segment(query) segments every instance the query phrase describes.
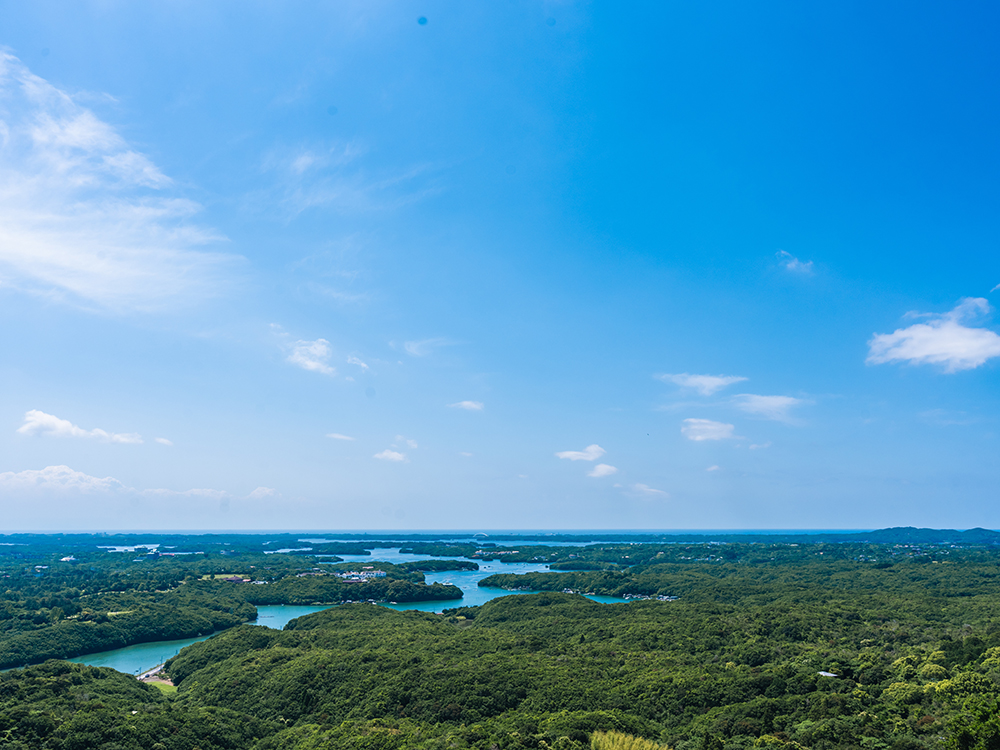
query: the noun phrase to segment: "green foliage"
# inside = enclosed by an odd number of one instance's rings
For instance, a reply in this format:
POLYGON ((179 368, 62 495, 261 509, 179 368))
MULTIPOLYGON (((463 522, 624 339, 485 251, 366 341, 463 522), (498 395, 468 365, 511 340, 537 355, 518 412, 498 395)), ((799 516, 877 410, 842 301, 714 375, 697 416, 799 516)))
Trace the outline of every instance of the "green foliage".
MULTIPOLYGON (((0 549, 0 668, 36 663, 49 658, 68 658, 145 642, 186 638, 209 634, 256 619, 256 604, 320 604, 348 601, 389 601, 400 602, 459 599, 462 591, 452 585, 425 585, 422 570, 435 565, 397 566, 380 562, 377 567, 388 575, 358 583, 346 582, 335 573, 357 569, 357 564, 317 566, 314 557, 262 553, 259 537, 229 537, 234 541, 218 542, 215 553, 174 556, 138 552, 110 553, 96 547, 109 540, 92 538, 87 546, 51 546, 51 538, 41 537, 46 543, 0 549)), ((465 561, 432 561, 448 568, 476 569, 476 563, 465 561)), ((357 544, 314 548, 365 552, 357 544)), ((179 548, 194 546, 188 537, 168 537, 179 548)), ((197 538, 202 544, 211 537, 197 538)), ((290 545, 303 543, 280 540, 290 545)))
POLYGON ((255 608, 219 584, 198 581, 167 592, 148 594, 109 594, 84 600, 87 613, 95 607, 101 616, 75 619, 64 619, 28 630, 8 634, 0 640, 0 667, 18 666, 50 658, 65 658, 145 642, 193 637, 211 633, 256 618, 255 608))
POLYGON ((204 750, 240 750, 251 746, 258 738, 274 732, 279 728, 222 708, 195 707, 179 710, 156 688, 107 668, 97 668, 57 661, 49 661, 35 667, 0 674, 0 746, 5 748, 59 750, 149 750, 159 743, 168 748, 200 748, 204 750))
MULTIPOLYGON (((404 602, 446 600, 456 600, 462 597, 462 591, 455 586, 442 584, 424 585, 422 573, 412 571, 393 571, 397 576, 381 578, 373 578, 360 582, 348 582, 332 574, 303 577, 287 577, 267 585, 256 586, 241 585, 239 594, 248 602, 256 605, 271 604, 297 604, 301 605, 334 603, 352 601, 381 601, 404 602)), ((397 567, 382 564, 380 568, 397 567)))
MULTIPOLYGON (((635 544, 518 548, 517 555, 573 571, 491 577, 487 584, 544 593, 506 597, 439 615, 353 603, 294 620, 281 632, 247 624, 256 603, 305 603, 454 596, 454 591, 424 585, 423 571, 476 565, 459 559, 396 565, 373 563, 386 577, 350 584, 332 573, 357 569, 357 564, 322 565, 310 554, 334 543, 297 554, 263 554, 261 539, 220 536, 216 548, 196 557, 145 559, 76 550, 77 563, 60 563, 66 548, 0 549, 0 658, 13 659, 196 632, 224 631, 183 651, 166 666, 179 689, 172 695, 116 672, 53 661, 0 675, 0 748, 184 748, 427 750, 613 750, 617 749, 736 750, 740 748, 903 750, 992 750, 1000 746, 1000 555, 994 549, 883 545, 869 543, 635 544), (629 604, 599 604, 566 590, 635 596, 629 604), (256 585, 213 578, 225 574, 264 582, 256 585)), ((270 549, 293 549, 307 544, 294 537, 275 537, 270 549)), ((512 559, 484 543, 479 556, 512 559)), ((192 550, 197 540, 177 537, 177 548, 192 550)))
POLYGON ((433 572, 454 571, 476 571, 480 569, 478 563, 467 560, 433 560, 428 560, 416 561, 404 563, 398 566, 400 569, 408 571, 433 572))
POLYGON ((665 746, 650 740, 619 732, 594 732, 591 737, 591 750, 670 750, 665 746))

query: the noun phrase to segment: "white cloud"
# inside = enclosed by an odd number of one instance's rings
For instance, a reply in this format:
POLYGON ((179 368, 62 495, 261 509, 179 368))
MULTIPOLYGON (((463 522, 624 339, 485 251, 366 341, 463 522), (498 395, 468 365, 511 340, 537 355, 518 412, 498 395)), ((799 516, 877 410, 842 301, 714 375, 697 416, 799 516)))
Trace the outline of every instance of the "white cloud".
POLYGON ((390 450, 391 449, 386 449, 372 456, 377 459, 398 462, 402 462, 406 460, 405 454, 390 450))
POLYGON ((223 490, 199 488, 185 490, 161 489, 140 489, 126 485, 114 477, 95 477, 66 466, 49 466, 39 470, 9 471, 0 473, 0 496, 4 501, 4 521, 6 529, 63 531, 75 529, 154 529, 258 528, 262 517, 270 515, 267 522, 272 528, 288 523, 289 513, 295 509, 299 514, 297 524, 307 527, 309 514, 316 509, 305 506, 296 509, 283 502, 275 503, 280 494, 268 487, 259 487, 243 497, 223 490))
POLYGON ((683 420, 682 434, 690 440, 698 441, 730 439, 734 437, 734 425, 705 419, 690 418, 683 420))
POLYGON ((713 465, 706 468, 706 472, 713 472, 720 471, 721 467, 717 465, 713 465))
POLYGON ((473 411, 481 411, 485 408, 483 402, 473 401, 460 401, 462 402, 453 403, 448 405, 449 407, 473 411))
POLYGON ((609 476, 618 472, 617 467, 602 463, 596 465, 591 471, 587 473, 587 476, 597 478, 609 476))
POLYGON ((354 356, 349 356, 346 360, 348 364, 358 365, 363 371, 367 371, 370 369, 368 365, 360 359, 354 356))
POLYGON ((290 166, 291 170, 297 174, 301 174, 318 162, 316 155, 310 152, 304 152, 292 159, 290 166))
POLYGON ((568 459, 572 461, 582 460, 589 461, 593 461, 599 458, 607 452, 597 444, 588 445, 583 451, 562 451, 555 454, 559 459, 568 459))
POLYGON ((866 364, 880 364, 894 362, 908 362, 914 364, 942 364, 948 373, 976 368, 992 358, 1000 356, 1000 337, 990 329, 965 326, 962 322, 970 322, 992 311, 986 298, 965 298, 951 311, 942 315, 927 315, 928 321, 897 330, 890 334, 875 334, 869 342, 869 353, 866 364))
POLYGON ((991 293, 995 291, 1000 290, 1000 284, 998 284, 990 290, 991 293))
POLYGON ((670 382, 683 387, 693 389, 705 396, 709 396, 730 385, 747 380, 744 376, 718 376, 681 373, 679 374, 660 374, 653 376, 665 382, 670 382))
POLYGON ((788 410, 796 406, 807 403, 805 400, 787 396, 767 396, 751 394, 741 394, 734 397, 733 402, 736 407, 745 412, 761 416, 770 420, 786 422, 793 422, 788 410))
POLYGON ((472 457, 474 453, 463 451, 458 453, 460 454, 458 455, 465 457, 472 457))
POLYGON ((27 470, 19 472, 0 472, 0 493, 21 492, 28 490, 69 491, 76 491, 88 494, 100 492, 122 492, 132 490, 113 477, 98 478, 76 471, 65 465, 50 466, 40 470, 27 470))
POLYGON ((326 437, 337 440, 346 441, 355 441, 356 438, 342 434, 338 433, 327 433, 326 437))
POLYGON ((401 435, 397 435, 395 439, 397 442, 401 442, 406 444, 409 448, 413 449, 417 449, 418 445, 417 441, 407 438, 401 435))
POLYGON ((140 435, 133 433, 111 433, 99 428, 87 431, 68 421, 38 410, 29 410, 25 415, 25 422, 16 432, 26 435, 44 435, 58 437, 73 437, 98 439, 105 442, 131 444, 140 444, 144 442, 140 435))
POLYGON ((749 445, 749 450, 754 450, 767 449, 772 445, 772 441, 768 441, 762 444, 753 444, 749 445))
POLYGON ((432 353, 434 349, 451 344, 448 340, 443 338, 432 338, 416 341, 408 341, 404 343, 404 350, 412 356, 421 357, 432 353))
POLYGON ((789 271, 808 275, 813 273, 813 261, 803 262, 788 252, 780 249, 776 254, 780 264, 789 271))
POLYGON ((336 369, 326 364, 333 353, 327 340, 321 338, 314 341, 298 340, 292 346, 292 350, 288 357, 287 361, 309 371, 313 371, 332 376, 336 374, 336 369))
POLYGON ((241 259, 198 249, 221 238, 216 232, 190 224, 189 220, 201 207, 192 201, 162 194, 172 183, 147 157, 131 148, 116 130, 67 94, 30 72, 17 58, 0 51, 0 282, 10 287, 83 306, 95 306, 119 312, 148 311, 174 306, 179 302, 217 296, 241 259))
MULTIPOLYGON (((75 470, 64 465, 46 467, 40 470, 11 471, 0 473, 0 493, 40 491, 60 493, 107 494, 129 495, 135 497, 197 497, 213 499, 227 499, 235 497, 230 493, 222 490, 208 489, 192 489, 180 491, 165 489, 148 489, 140 490, 126 485, 112 477, 97 478, 75 470)), ((276 496, 277 492, 273 488, 259 487, 245 497, 251 499, 276 496)))
POLYGON ((648 496, 656 496, 665 497, 669 496, 669 493, 658 489, 653 488, 643 483, 636 483, 630 486, 632 490, 640 494, 648 496))
POLYGON ((174 445, 172 441, 168 439, 160 437, 155 438, 155 442, 168 446, 172 446, 174 445))

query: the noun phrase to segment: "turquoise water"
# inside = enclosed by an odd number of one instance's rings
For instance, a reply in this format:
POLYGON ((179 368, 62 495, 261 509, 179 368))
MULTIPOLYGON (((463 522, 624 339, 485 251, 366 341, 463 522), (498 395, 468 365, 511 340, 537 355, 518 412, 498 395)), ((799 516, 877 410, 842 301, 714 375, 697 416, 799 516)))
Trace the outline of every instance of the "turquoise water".
POLYGON ((254 624, 268 627, 273 629, 280 630, 292 619, 328 609, 328 606, 273 605, 257 605, 258 618, 254 624))
POLYGON ((76 657, 67 661, 102 667, 110 667, 118 671, 131 674, 139 674, 164 662, 178 653, 181 648, 205 640, 211 636, 169 641, 161 641, 135 645, 113 650, 76 657))
MULTIPOLYGON (((133 674, 140 674, 166 661, 177 654, 182 648, 207 639, 212 636, 203 636, 195 638, 139 644, 122 648, 75 657, 68 661, 94 666, 109 667, 121 672, 133 674)), ((291 619, 327 609, 327 607, 308 606, 269 605, 257 607, 258 615, 257 624, 281 630, 291 619)))
MULTIPOLYGON (((395 610, 414 610, 437 612, 451 608, 480 605, 500 596, 534 593, 530 591, 515 592, 477 586, 480 580, 495 573, 515 573, 542 572, 548 570, 547 565, 532 563, 508 563, 475 561, 481 566, 479 571, 448 571, 424 574, 428 584, 437 582, 455 585, 463 591, 463 597, 455 600, 388 604, 383 605, 395 610)), ((139 644, 123 648, 76 657, 68 661, 97 666, 106 666, 125 673, 140 674, 164 662, 178 653, 184 647, 205 640, 210 636, 196 638, 139 644)), ((292 619, 331 608, 322 606, 276 605, 257 606, 258 616, 256 624, 280 630, 292 619)), ((379 561, 397 563, 435 558, 425 555, 401 555, 398 548, 373 549, 372 555, 340 555, 346 562, 366 562, 379 561)), ((595 595, 587 597, 600 603, 624 603, 623 599, 595 595)))

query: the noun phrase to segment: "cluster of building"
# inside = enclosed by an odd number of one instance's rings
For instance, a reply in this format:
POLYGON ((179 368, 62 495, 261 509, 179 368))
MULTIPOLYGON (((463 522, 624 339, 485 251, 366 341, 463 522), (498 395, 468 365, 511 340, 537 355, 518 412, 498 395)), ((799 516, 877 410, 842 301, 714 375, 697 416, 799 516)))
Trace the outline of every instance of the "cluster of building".
POLYGON ((383 578, 387 575, 385 571, 381 570, 377 570, 372 566, 366 566, 360 571, 321 571, 317 569, 310 571, 301 572, 296 574, 297 577, 320 576, 325 576, 330 575, 341 578, 346 582, 361 582, 376 578, 383 578))
POLYGON ((371 567, 366 567, 359 571, 348 571, 338 572, 334 573, 346 582, 362 582, 369 579, 386 577, 386 572, 382 570, 376 570, 371 567))

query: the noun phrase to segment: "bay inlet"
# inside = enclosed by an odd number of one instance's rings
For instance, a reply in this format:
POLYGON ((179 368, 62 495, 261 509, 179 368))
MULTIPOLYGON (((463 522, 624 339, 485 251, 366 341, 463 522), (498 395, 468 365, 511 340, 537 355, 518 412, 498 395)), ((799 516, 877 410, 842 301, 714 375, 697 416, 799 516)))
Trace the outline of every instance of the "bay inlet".
MULTIPOLYGON (((453 600, 379 604, 395 610, 414 610, 436 612, 459 607, 477 606, 502 596, 537 593, 532 591, 512 591, 478 586, 480 580, 496 573, 516 573, 543 572, 548 570, 547 565, 536 563, 506 563, 476 560, 481 568, 475 571, 444 571, 425 574, 427 584, 440 583, 453 585, 462 590, 464 596, 453 600)), ((145 643, 74 657, 67 661, 101 667, 109 667, 121 672, 138 675, 165 662, 186 646, 209 639, 211 635, 186 639, 145 643)), ((280 630, 292 619, 328 609, 336 605, 258 605, 257 610, 258 616, 254 624, 280 630)), ((387 562, 396 564, 421 560, 440 559, 429 555, 401 554, 397 548, 374 548, 371 555, 340 555, 343 561, 360 563, 387 562)), ((613 597, 592 595, 587 597, 600 603, 622 603, 626 600, 613 597)), ((468 558, 454 558, 464 561, 468 558)))

